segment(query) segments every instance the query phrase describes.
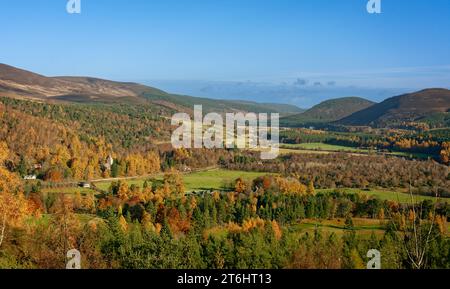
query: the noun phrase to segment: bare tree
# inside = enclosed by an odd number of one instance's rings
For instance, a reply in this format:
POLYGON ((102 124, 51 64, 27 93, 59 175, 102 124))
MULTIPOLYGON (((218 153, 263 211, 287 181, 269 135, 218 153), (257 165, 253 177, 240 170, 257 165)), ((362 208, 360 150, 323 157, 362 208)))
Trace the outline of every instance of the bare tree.
MULTIPOLYGON (((409 201, 406 205, 412 213, 406 223, 405 228, 399 228, 394 220, 392 223, 396 231, 399 232, 402 239, 402 247, 412 268, 417 269, 423 269, 426 265, 426 255, 429 250, 429 245, 433 240, 433 231, 436 227, 436 209, 440 199, 436 189, 434 193, 433 208, 428 219, 424 216, 423 202, 419 202, 413 193, 412 186, 411 175, 409 181, 409 201)), ((399 196, 397 195, 398 202, 400 203, 399 196)), ((393 219, 391 215, 390 217, 391 221, 393 219)))

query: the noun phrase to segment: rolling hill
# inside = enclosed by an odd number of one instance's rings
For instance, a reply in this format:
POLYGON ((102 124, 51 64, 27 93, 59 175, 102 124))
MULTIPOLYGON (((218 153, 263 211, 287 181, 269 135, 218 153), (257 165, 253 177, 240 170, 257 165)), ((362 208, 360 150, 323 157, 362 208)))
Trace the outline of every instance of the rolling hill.
POLYGON ((418 92, 396 96, 388 99, 382 102, 355 113, 339 121, 338 124, 359 126, 366 125, 379 127, 383 127, 397 124, 401 122, 420 121, 425 120, 434 115, 448 115, 450 108, 450 90, 444 89, 427 89, 418 92))
POLYGON ((0 93, 4 96, 9 96, 22 98, 66 100, 83 101, 87 102, 100 100, 104 101, 125 100, 132 102, 140 101, 136 92, 138 85, 129 83, 122 83, 91 78, 83 78, 79 77, 75 78, 65 77, 48 77, 6 65, 0 63, 0 93))
POLYGON ((339 120, 361 110, 371 107, 374 103, 365 99, 357 97, 346 97, 344 98, 334 99, 325 101, 302 113, 285 117, 281 119, 281 125, 286 126, 299 126, 312 124, 327 123, 339 120))
POLYGON ((66 76, 58 77, 48 77, 4 64, 0 64, 0 96, 61 102, 92 103, 100 102, 103 103, 122 103, 139 104, 148 103, 178 111, 183 111, 190 112, 193 108, 194 104, 203 105, 204 112, 237 112, 235 111, 262 113, 267 112, 279 113, 283 115, 299 113, 304 110, 292 105, 274 104, 267 104, 243 101, 218 100, 171 94, 155 88, 135 83, 113 81, 89 77, 70 77, 66 76))

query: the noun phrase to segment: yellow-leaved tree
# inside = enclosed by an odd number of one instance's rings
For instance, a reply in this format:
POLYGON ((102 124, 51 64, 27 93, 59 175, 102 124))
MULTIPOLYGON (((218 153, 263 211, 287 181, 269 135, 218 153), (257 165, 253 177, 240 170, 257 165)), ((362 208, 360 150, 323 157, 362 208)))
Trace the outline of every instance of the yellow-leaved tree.
POLYGON ((20 186, 20 180, 16 175, 8 171, 4 165, 5 162, 9 155, 9 150, 5 142, 0 142, 0 248, 4 241, 8 227, 16 227, 21 225, 24 218, 27 214, 29 209, 28 202, 24 197, 22 193, 17 192, 20 186))

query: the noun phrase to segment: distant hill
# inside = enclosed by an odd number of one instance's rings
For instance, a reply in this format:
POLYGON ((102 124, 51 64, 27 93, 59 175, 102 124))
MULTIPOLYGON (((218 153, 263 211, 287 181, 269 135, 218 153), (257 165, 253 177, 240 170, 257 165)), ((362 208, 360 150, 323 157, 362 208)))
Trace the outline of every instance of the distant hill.
POLYGON ((367 108, 375 104, 374 102, 358 97, 346 97, 344 98, 334 99, 325 101, 304 112, 303 113, 286 117, 281 120, 281 124, 285 126, 299 126, 307 124, 324 123, 333 122, 348 116, 356 112, 367 108))
POLYGON ((450 90, 444 89, 427 89, 418 92, 396 96, 388 99, 380 103, 355 113, 337 122, 344 125, 368 125, 380 127, 384 127, 402 122, 419 121, 425 120, 434 115, 438 115, 442 118, 448 117, 450 106, 450 90))
POLYGON ((84 103, 93 103, 97 102, 108 103, 128 103, 137 104, 150 102, 155 105, 168 108, 177 111, 185 111, 190 112, 193 108, 193 104, 203 105, 205 112, 234 112, 238 111, 259 113, 266 112, 272 112, 284 115, 299 113, 304 110, 292 105, 274 104, 266 104, 244 101, 218 100, 171 94, 155 88, 135 83, 112 81, 88 77, 48 77, 0 63, 0 96, 31 99, 84 103))
POLYGON ((129 83, 122 83, 91 78, 47 77, 34 73, 3 64, 0 64, 0 91, 3 95, 29 98, 46 99, 76 99, 79 101, 93 101, 101 99, 107 101, 122 99, 126 99, 130 101, 137 101, 138 97, 135 91, 138 85, 129 83))

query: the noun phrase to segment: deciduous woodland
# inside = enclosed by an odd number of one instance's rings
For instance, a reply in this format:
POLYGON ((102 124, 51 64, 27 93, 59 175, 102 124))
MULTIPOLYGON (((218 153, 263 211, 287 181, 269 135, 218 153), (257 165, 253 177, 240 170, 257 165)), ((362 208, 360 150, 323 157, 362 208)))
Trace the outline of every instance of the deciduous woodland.
POLYGON ((440 121, 433 128, 429 122, 403 122, 387 127, 355 127, 332 124, 319 128, 283 128, 281 135, 281 155, 275 160, 260 160, 260 151, 229 149, 173 149, 170 143, 170 114, 181 109, 177 106, 159 102, 126 103, 50 101, 3 97, 0 101, 0 268, 65 268, 67 250, 79 249, 83 268, 300 268, 353 269, 366 268, 368 250, 375 249, 381 251, 382 269, 450 268, 449 210, 450 184, 448 128, 440 121))
MULTIPOLYGON (((0 0, 0 63, 0 88, 0 269, 104 269, 158 269, 154 276, 169 285, 207 287, 221 286, 264 287, 283 281, 265 268, 298 278, 302 269, 380 269, 409 270, 450 269, 450 0, 431 1, 359 0, 350 1, 302 0, 159 0, 107 1, 69 0, 50 1, 0 0), (213 272, 184 272, 189 269, 257 270, 249 274, 213 272), (98 78, 106 75, 116 80, 98 78)), ((0 289, 6 288, 4 278, 0 277, 0 289)), ((155 285, 148 276, 145 283, 155 285)))
MULTIPOLYGON (((51 104, 3 98, 0 107, 1 138, 0 171, 0 268, 65 268, 67 250, 75 248, 82 252, 82 268, 365 268, 368 249, 377 249, 382 253, 383 268, 448 268, 450 248, 448 226, 450 175, 444 158, 440 164, 433 158, 440 150, 438 141, 421 146, 429 148, 430 157, 426 160, 385 154, 340 152, 318 153, 314 151, 300 151, 281 156, 275 160, 261 162, 258 153, 233 150, 175 150, 156 140, 167 139, 170 128, 167 119, 146 115, 161 115, 151 107, 126 105, 51 104), (199 188, 195 190, 187 188, 183 178, 194 170, 213 167, 237 171, 260 172, 261 177, 228 179, 219 189, 199 188), (110 181, 105 189, 79 189, 71 183, 115 177, 141 177, 142 183, 132 185, 127 179, 110 181), (396 202, 396 191, 434 197, 414 202, 396 202), (393 191, 389 201, 360 191, 350 192, 351 188, 363 190, 382 189, 393 191), (37 180, 22 181, 27 175, 36 175, 37 180), (417 244, 422 250, 417 255, 413 249, 417 244), (114 159, 113 164, 107 165, 108 157, 114 159)), ((350 133, 320 133, 308 130, 292 130, 285 134, 290 143, 320 142, 353 147, 388 147, 392 145, 409 150, 423 140, 410 144, 409 138, 394 135, 386 146, 379 135, 368 141, 350 133)))

